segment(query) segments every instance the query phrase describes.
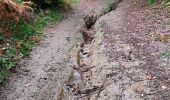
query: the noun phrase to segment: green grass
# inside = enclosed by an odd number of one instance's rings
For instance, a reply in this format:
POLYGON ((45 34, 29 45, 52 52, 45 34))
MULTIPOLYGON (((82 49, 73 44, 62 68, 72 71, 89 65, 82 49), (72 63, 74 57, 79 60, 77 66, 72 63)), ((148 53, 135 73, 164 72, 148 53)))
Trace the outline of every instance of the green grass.
POLYGON ((80 1, 81 0, 71 0, 71 2, 73 6, 77 6, 80 1))
POLYGON ((166 50, 168 51, 163 52, 161 55, 169 58, 170 56, 170 50, 166 50))
POLYGON ((9 27, 12 32, 12 35, 8 36, 3 35, 5 34, 0 33, 0 46, 1 44, 0 51, 4 53, 0 54, 0 84, 4 84, 7 79, 8 79, 10 71, 9 70, 17 67, 17 62, 21 59, 25 57, 28 57, 30 52, 32 48, 43 36, 42 32, 44 28, 51 24, 55 23, 62 20, 64 17, 63 13, 61 12, 50 10, 48 10, 48 14, 43 14, 43 10, 42 13, 38 13, 36 19, 32 20, 34 21, 28 22, 22 21, 22 20, 17 23, 10 23, 9 26, 5 26, 5 27, 9 27))
POLYGON ((109 11, 110 9, 111 1, 109 0, 104 0, 104 11, 105 13, 109 11))

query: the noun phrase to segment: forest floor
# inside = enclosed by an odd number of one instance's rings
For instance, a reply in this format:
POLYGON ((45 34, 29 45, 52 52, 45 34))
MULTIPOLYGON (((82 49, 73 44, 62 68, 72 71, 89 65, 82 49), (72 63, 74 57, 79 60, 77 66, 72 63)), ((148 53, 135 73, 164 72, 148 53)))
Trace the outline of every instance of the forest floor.
MULTIPOLYGON (((125 0, 116 4, 112 7, 113 9, 106 13, 103 13, 105 8, 105 2, 102 0, 80 0, 78 7, 68 14, 68 17, 58 24, 50 27, 46 28, 44 32, 46 37, 40 44, 33 49, 29 58, 20 61, 20 66, 16 69, 16 73, 12 73, 10 78, 5 87, 2 87, 0 93, 0 100, 170 100, 170 78, 169 51, 170 41, 169 43, 170 36, 169 19, 164 10, 157 6, 151 7, 144 3, 131 0, 125 0), (85 16, 89 15, 90 11, 94 16, 97 15, 97 20, 94 21, 90 27, 86 26, 84 20, 85 16)), ((111 0, 113 5, 116 0, 111 0)))

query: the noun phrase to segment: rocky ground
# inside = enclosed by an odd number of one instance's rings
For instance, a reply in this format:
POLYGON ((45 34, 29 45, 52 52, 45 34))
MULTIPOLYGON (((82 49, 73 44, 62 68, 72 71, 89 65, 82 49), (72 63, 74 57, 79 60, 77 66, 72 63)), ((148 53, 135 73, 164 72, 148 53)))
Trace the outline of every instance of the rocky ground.
POLYGON ((1 90, 0 99, 5 100, 170 100, 170 64, 169 57, 163 55, 164 53, 168 54, 167 51, 170 45, 169 41, 170 37, 169 20, 165 11, 156 6, 150 7, 143 2, 139 2, 131 0, 126 0, 119 2, 115 0, 111 0, 111 7, 108 13, 104 13, 104 4, 103 0, 81 0, 78 7, 63 21, 57 25, 46 29, 47 38, 41 42, 39 46, 34 48, 29 59, 21 61, 21 66, 17 69, 17 73, 14 73, 6 86, 1 90))

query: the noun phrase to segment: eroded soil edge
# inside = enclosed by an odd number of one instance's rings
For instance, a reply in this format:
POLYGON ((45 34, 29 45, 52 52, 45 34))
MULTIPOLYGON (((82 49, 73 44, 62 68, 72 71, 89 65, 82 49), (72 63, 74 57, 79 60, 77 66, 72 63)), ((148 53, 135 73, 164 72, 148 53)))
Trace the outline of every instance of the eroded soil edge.
MULTIPOLYGON (((157 99, 155 100, 164 99, 170 99, 169 80, 169 69, 166 67, 170 66, 166 64, 167 58, 161 57, 161 52, 166 50, 168 45, 167 45, 153 41, 152 37, 149 36, 150 32, 144 31, 147 28, 143 28, 143 32, 142 30, 134 31, 136 27, 131 28, 131 26, 134 26, 134 20, 132 18, 134 13, 142 14, 141 11, 145 9, 143 8, 139 10, 130 12, 131 10, 128 11, 127 9, 133 9, 133 4, 131 0, 126 0, 121 3, 117 8, 105 14, 100 14, 103 15, 99 17, 94 12, 90 12, 88 16, 84 18, 86 27, 81 30, 83 37, 84 43, 78 45, 77 61, 77 65, 72 65, 74 72, 73 79, 65 85, 62 94, 63 98, 67 100, 69 99, 76 100, 74 99, 87 100, 120 100, 118 99, 127 100, 143 100, 147 99, 150 100, 157 99)), ((139 22, 137 21, 141 26, 146 24, 141 23, 141 19, 139 16, 139 22)), ((155 29, 151 27, 150 31, 155 31, 155 29)))

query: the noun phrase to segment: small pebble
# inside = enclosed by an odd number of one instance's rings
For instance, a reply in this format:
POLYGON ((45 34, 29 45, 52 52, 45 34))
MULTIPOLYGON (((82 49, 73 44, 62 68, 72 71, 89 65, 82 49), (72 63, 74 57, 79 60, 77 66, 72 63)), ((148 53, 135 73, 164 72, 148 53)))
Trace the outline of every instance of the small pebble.
POLYGON ((31 86, 31 85, 32 84, 28 83, 24 86, 26 87, 31 86))
POLYGON ((7 47, 8 46, 11 44, 7 43, 7 47))
POLYGON ((162 90, 164 90, 168 88, 165 86, 161 86, 162 90))

